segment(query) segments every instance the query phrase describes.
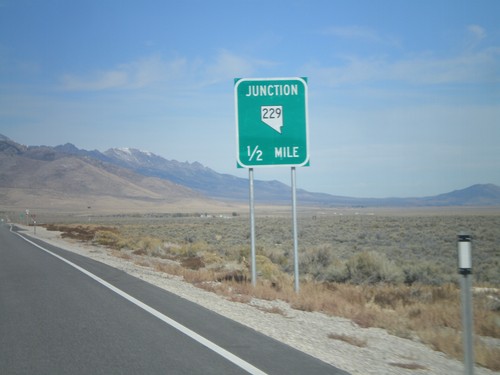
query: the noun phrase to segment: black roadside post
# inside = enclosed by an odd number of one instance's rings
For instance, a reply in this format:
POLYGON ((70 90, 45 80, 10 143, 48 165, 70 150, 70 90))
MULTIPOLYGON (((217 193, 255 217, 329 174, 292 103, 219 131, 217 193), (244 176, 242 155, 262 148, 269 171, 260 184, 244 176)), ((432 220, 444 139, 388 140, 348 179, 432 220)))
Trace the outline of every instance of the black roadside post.
POLYGON ((472 237, 469 235, 462 232, 458 236, 458 262, 459 274, 462 275, 460 284, 461 284, 462 315, 463 333, 464 363, 464 374, 471 375, 474 373, 473 331, 472 295, 472 281, 472 256, 471 245, 472 237))

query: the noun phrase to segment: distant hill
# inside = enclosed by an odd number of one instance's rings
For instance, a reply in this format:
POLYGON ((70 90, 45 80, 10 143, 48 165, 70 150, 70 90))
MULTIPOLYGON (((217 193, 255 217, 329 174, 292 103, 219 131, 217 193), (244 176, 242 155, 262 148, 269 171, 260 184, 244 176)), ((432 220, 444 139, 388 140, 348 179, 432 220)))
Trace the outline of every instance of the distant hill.
MULTIPOLYGON (((144 175, 157 177, 170 180, 189 187, 211 197, 219 199, 248 200, 248 180, 227 174, 220 174, 199 163, 181 163, 175 160, 170 161, 151 153, 129 148, 114 149, 107 150, 104 154, 110 161, 144 175)), ((413 206, 477 206, 500 205, 500 187, 492 184, 477 185, 461 190, 432 197, 414 198, 358 198, 339 196, 321 193, 312 193, 298 188, 298 199, 305 204, 336 206, 396 206, 400 207, 413 206)), ((255 185, 256 194, 260 200, 270 202, 290 202, 289 193, 290 187, 278 181, 262 181, 256 180, 255 185)))
POLYGON ((485 206, 500 205, 500 187, 493 184, 477 184, 467 188, 453 191, 449 193, 442 194, 432 197, 421 198, 421 202, 426 205, 439 206, 485 206))
MULTIPOLYGON (((248 201, 248 180, 227 174, 221 174, 197 162, 191 163, 165 159, 152 153, 130 148, 112 148, 104 152, 82 150, 70 143, 54 147, 21 145, 0 134, 0 198, 8 198, 4 189, 17 189, 17 194, 28 189, 42 189, 53 194, 76 195, 82 199, 106 196, 116 199, 132 199, 138 204, 142 202, 177 202, 190 200, 207 201, 217 200, 243 202, 248 201)), ((484 184, 430 197, 408 198, 359 198, 339 196, 322 193, 313 193, 298 188, 297 195, 300 205, 318 205, 326 207, 413 207, 436 206, 500 206, 500 187, 492 184, 484 184)), ((279 204, 290 203, 290 187, 278 181, 264 181, 256 180, 255 185, 256 199, 260 202, 279 204)))
POLYGON ((56 148, 41 146, 22 146, 3 136, 0 140, 0 199, 3 206, 60 207, 65 206, 85 208, 96 206, 109 209, 152 207, 164 206, 189 202, 188 206, 197 201, 200 206, 214 204, 198 192, 170 181, 138 174, 126 168, 88 156, 83 150, 80 155, 62 152, 56 148))

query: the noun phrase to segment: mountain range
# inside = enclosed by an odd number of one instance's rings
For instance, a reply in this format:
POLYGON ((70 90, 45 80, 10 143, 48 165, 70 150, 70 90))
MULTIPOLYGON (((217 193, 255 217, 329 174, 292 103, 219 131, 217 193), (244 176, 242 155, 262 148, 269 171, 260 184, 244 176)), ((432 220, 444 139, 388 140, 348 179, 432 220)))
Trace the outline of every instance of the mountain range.
MULTIPOLYGON (((82 150, 70 143, 54 147, 22 145, 0 134, 0 200, 4 206, 12 206, 43 201, 46 206, 59 206, 65 202, 118 207, 126 202, 136 208, 153 206, 157 208, 163 205, 192 206, 200 207, 209 206, 220 207, 221 202, 246 202, 248 198, 248 180, 227 174, 221 174, 197 162, 191 163, 165 159, 161 156, 131 148, 112 148, 104 152, 82 150)), ((310 192, 297 188, 297 199, 301 205, 332 207, 411 207, 434 206, 500 206, 500 187, 492 184, 477 184, 464 189, 430 197, 408 198, 357 198, 310 192)), ((290 187, 278 181, 256 181, 254 183, 257 202, 276 204, 290 203, 290 187)))

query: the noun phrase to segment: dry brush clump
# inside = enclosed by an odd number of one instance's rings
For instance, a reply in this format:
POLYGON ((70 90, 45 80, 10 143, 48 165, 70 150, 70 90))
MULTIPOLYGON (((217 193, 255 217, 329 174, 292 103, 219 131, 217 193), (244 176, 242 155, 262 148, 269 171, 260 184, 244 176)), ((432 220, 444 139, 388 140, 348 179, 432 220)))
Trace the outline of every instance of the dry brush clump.
POLYGON ((417 363, 412 362, 412 363, 392 362, 388 364, 395 367, 397 367, 412 370, 428 370, 428 368, 424 366, 417 363))
POLYGON ((328 333, 328 338, 345 342, 351 345, 363 348, 363 347, 367 347, 367 341, 356 337, 343 334, 330 333, 329 335, 328 333))
POLYGON ((355 284, 375 284, 380 283, 399 284, 404 281, 404 275, 402 270, 394 262, 389 260, 385 254, 372 251, 364 251, 355 255, 348 260, 346 264, 347 278, 348 281, 355 284))
POLYGON ((98 225, 66 224, 57 225, 55 224, 46 224, 48 225, 43 225, 47 230, 52 231, 57 231, 61 232, 61 238, 67 238, 72 239, 84 242, 90 242, 95 239, 96 235, 99 231, 105 231, 110 232, 117 234, 118 230, 113 227, 106 227, 98 225))

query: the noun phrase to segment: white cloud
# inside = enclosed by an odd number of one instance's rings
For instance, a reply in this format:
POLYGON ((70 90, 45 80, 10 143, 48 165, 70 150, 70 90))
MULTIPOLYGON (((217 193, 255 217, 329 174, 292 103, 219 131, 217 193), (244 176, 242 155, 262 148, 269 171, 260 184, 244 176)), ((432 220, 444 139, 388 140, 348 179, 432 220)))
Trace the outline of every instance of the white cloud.
POLYGON ((217 55, 213 64, 209 65, 206 72, 207 76, 206 78, 210 81, 230 80, 236 77, 251 75, 254 71, 254 65, 250 60, 234 54, 226 50, 222 50, 217 55))
POLYGON ((386 58, 372 58, 350 57, 345 58, 346 64, 337 66, 321 66, 317 64, 311 64, 304 67, 304 69, 310 77, 314 77, 315 81, 334 86, 346 84, 371 83, 383 81, 390 82, 397 82, 409 84, 436 84, 459 83, 489 83, 500 82, 500 77, 498 73, 500 64, 500 47, 491 47, 480 51, 466 53, 456 56, 444 58, 426 54, 419 55, 404 59, 394 61, 390 61, 386 58))
POLYGON ((96 73, 93 77, 85 79, 72 75, 66 74, 61 77, 62 85, 65 90, 76 91, 97 91, 120 87, 126 85, 128 81, 128 77, 126 72, 114 71, 96 73))
POLYGON ((207 83, 212 84, 225 81, 231 81, 235 78, 246 77, 254 75, 261 68, 271 67, 277 65, 275 62, 259 59, 252 58, 235 54, 227 50, 220 50, 216 56, 212 63, 207 64, 204 73, 204 78, 207 83))
POLYGON ((478 40, 484 39, 486 36, 486 30, 482 27, 478 25, 469 25, 467 28, 468 31, 478 40))
MULTIPOLYGON (((462 52, 451 56, 438 55, 427 52, 408 54, 398 59, 392 60, 387 56, 381 55, 369 56, 349 55, 339 56, 342 62, 330 66, 316 62, 306 65, 304 69, 308 75, 316 81, 332 86, 366 83, 391 82, 415 85, 489 83, 500 82, 500 46, 493 46, 478 48, 480 42, 487 37, 486 29, 478 25, 472 24, 466 27, 465 45, 462 52)), ((348 26, 346 27, 334 27, 327 29, 325 33, 339 38, 363 40, 374 42, 398 44, 394 39, 381 36, 375 31, 368 28, 356 26, 348 26)))
POLYGON ((258 67, 273 65, 272 62, 243 57, 226 50, 221 50, 215 56, 213 60, 194 59, 190 61, 182 57, 166 60, 156 56, 149 57, 118 65, 111 69, 97 72, 84 76, 69 74, 62 75, 60 79, 62 89, 70 91, 97 91, 115 89, 139 89, 153 86, 158 83, 172 85, 182 83, 184 87, 197 87, 215 84, 224 81, 230 81, 234 78, 248 76, 254 74, 258 67))
POLYGON ((180 58, 176 58, 170 61, 166 61, 157 56, 153 56, 135 61, 130 63, 121 64, 110 70, 97 72, 87 76, 79 76, 72 74, 66 74, 61 77, 61 85, 64 90, 75 91, 97 91, 113 89, 139 89, 170 80, 175 80, 185 75, 187 63, 185 59, 180 58))
POLYGON ((378 40, 379 38, 376 32, 372 30, 365 27, 355 26, 338 26, 329 28, 324 32, 327 34, 338 37, 352 39, 361 39, 378 40))
POLYGON ((467 26, 465 39, 464 41, 466 50, 472 51, 478 48, 478 47, 487 36, 486 30, 482 27, 478 25, 472 24, 467 26))
POLYGON ((447 58, 427 57, 422 57, 411 60, 403 60, 387 66, 388 70, 394 72, 394 76, 396 80, 419 84, 466 83, 488 83, 499 82, 498 69, 500 62, 500 48, 491 48, 480 51, 447 58))

